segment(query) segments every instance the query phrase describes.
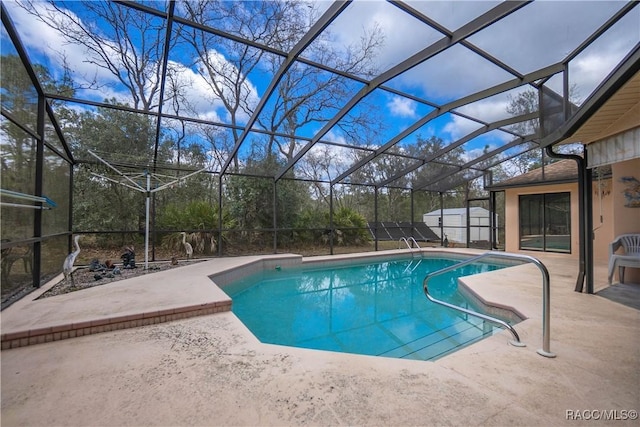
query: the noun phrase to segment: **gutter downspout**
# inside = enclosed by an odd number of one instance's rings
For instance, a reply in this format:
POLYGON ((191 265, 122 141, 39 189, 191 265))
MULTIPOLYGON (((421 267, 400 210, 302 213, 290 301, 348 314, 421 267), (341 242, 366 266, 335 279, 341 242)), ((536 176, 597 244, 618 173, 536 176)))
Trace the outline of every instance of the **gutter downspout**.
POLYGON ((552 145, 546 147, 546 152, 549 157, 559 159, 570 159, 577 162, 578 175, 579 217, 579 272, 575 288, 575 292, 582 292, 586 280, 586 292, 590 294, 594 294, 593 277, 593 250, 592 227, 593 222, 591 204, 591 181, 592 175, 591 170, 586 167, 586 149, 584 158, 578 155, 555 153, 552 145))

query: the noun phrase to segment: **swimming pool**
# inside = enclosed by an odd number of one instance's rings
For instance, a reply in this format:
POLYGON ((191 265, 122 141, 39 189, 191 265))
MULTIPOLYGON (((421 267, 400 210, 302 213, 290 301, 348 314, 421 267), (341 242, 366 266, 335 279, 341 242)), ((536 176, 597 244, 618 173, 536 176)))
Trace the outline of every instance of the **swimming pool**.
MULTIPOLYGON (((378 259, 367 263, 355 262, 348 265, 294 267, 264 271, 234 282, 222 288, 232 299, 232 310, 261 342, 305 348, 408 359, 433 360, 502 330, 491 323, 427 301, 421 284, 426 274, 454 264, 461 260, 424 256, 420 258, 378 259)), ((457 277, 503 268, 507 266, 493 263, 480 263, 463 267, 456 271, 435 277, 430 283, 430 293, 438 299, 483 313, 483 309, 465 298, 458 290, 457 277)), ((508 322, 513 321, 513 316, 496 316, 508 322)))

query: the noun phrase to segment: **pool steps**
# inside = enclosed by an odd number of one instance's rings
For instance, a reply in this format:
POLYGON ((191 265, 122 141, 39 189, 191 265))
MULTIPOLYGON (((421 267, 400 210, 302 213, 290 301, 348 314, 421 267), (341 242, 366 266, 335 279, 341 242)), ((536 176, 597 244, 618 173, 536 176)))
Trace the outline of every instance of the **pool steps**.
POLYGON ((554 358, 557 354, 550 352, 550 286, 549 273, 546 267, 542 262, 535 258, 527 255, 490 251, 455 264, 427 274, 423 281, 423 287, 425 295, 430 301, 462 312, 471 315, 502 325, 510 331, 514 337, 514 340, 509 342, 513 345, 521 347, 523 346, 515 329, 505 322, 496 318, 482 314, 435 299, 428 293, 428 282, 430 278, 443 274, 469 264, 477 262, 486 258, 492 258, 516 260, 535 264, 542 273, 543 283, 543 348, 538 350, 537 353, 548 358, 554 358))

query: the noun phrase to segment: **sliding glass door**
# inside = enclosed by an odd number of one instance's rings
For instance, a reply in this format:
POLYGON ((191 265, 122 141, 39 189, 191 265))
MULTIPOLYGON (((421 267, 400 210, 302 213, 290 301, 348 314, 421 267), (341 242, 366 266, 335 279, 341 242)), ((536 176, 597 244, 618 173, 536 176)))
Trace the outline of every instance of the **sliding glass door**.
POLYGON ((541 251, 571 253, 571 223, 570 192, 558 193, 519 195, 519 215, 520 249, 527 250, 537 250, 541 251))

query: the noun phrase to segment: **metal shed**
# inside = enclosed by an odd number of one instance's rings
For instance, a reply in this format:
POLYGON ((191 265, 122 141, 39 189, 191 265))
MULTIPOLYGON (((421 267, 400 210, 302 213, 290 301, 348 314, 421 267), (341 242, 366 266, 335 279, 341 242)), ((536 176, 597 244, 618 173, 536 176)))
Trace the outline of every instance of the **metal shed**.
MULTIPOLYGON (((468 209, 469 217, 467 222, 467 208, 452 208, 432 211, 423 215, 423 222, 439 237, 443 239, 442 233, 446 236, 449 242, 462 243, 466 243, 468 236, 470 242, 481 241, 490 241, 491 224, 490 221, 490 211, 481 207, 471 207, 468 209), (469 235, 467 236, 468 229, 469 235)), ((497 214, 495 223, 497 227, 497 214)))

